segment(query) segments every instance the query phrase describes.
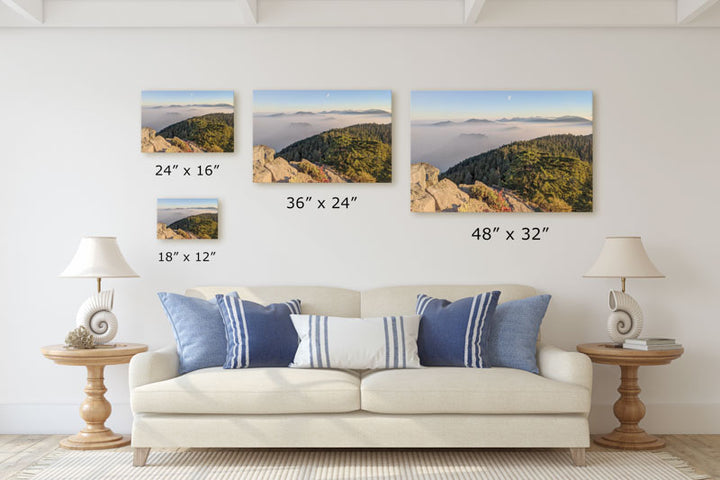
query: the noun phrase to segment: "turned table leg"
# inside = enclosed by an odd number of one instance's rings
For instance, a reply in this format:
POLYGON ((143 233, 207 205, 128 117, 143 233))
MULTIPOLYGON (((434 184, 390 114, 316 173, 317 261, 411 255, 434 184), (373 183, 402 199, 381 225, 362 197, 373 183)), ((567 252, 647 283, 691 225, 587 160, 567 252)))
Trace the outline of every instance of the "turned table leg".
POLYGON ((104 395, 107 390, 104 384, 104 365, 87 365, 87 384, 84 391, 87 395, 80 407, 80 416, 87 424, 79 433, 61 441, 60 445, 65 448, 79 450, 87 450, 113 448, 129 445, 130 439, 115 433, 105 426, 105 422, 110 415, 112 410, 111 405, 107 400, 104 395))
POLYGON ((666 444, 663 440, 649 434, 639 427, 639 422, 645 415, 645 406, 639 398, 640 389, 638 383, 638 366, 621 365, 621 384, 618 390, 620 398, 614 405, 614 414, 621 424, 614 431, 595 439, 596 444, 608 447, 636 450, 645 450, 661 448, 666 444))

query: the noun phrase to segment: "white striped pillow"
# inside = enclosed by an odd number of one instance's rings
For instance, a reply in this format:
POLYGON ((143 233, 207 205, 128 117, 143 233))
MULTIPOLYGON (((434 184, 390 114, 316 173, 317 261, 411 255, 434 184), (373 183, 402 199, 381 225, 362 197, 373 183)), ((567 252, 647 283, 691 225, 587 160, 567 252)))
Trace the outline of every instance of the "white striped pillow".
POLYGON ((355 318, 292 314, 291 319, 299 337, 300 342, 291 367, 302 368, 375 369, 408 368, 420 368, 420 363, 417 350, 417 338, 420 319, 420 315, 365 318, 355 318))

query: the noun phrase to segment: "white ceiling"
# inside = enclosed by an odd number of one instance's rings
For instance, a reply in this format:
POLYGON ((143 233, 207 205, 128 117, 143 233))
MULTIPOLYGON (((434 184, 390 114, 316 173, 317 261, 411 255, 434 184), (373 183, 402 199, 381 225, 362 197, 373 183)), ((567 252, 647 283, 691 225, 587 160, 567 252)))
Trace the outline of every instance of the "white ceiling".
POLYGON ((499 27, 601 27, 614 26, 655 27, 679 26, 686 27, 720 27, 720 0, 0 0, 0 27, 217 27, 221 26, 244 27, 279 26, 303 27, 428 26, 499 27))

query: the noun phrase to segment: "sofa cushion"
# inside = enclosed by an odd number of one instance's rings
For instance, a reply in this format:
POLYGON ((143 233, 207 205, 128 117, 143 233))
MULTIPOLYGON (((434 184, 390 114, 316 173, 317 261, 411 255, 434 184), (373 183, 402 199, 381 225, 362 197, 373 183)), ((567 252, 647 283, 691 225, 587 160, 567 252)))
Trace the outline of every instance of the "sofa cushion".
POLYGON ((364 372, 361 382, 361 408, 366 411, 388 414, 522 414, 587 413, 590 407, 590 392, 584 387, 552 380, 521 370, 505 368, 492 368, 480 369, 456 367, 429 367, 424 369, 393 370, 364 372))
POLYGON ((332 413, 355 411, 359 409, 359 374, 351 371, 278 368, 226 369, 217 367, 198 370, 172 379, 135 388, 132 397, 132 408, 135 413, 235 414, 332 413))

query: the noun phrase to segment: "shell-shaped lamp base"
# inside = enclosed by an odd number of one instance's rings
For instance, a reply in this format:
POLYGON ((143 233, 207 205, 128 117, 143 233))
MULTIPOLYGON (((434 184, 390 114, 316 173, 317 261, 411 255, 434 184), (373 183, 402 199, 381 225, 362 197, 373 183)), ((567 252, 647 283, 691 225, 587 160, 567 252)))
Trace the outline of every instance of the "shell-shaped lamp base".
POLYGON ((117 318, 112 312, 114 294, 114 290, 109 290, 98 293, 87 299, 81 306, 76 317, 76 326, 83 326, 88 329, 95 338, 95 344, 102 344, 110 342, 116 336, 118 325, 117 318))
POLYGON ((637 338, 641 333, 643 325, 643 314, 639 305, 635 299, 629 295, 623 292, 615 290, 611 290, 609 294, 609 305, 611 312, 608 318, 607 327, 610 338, 616 343, 623 343, 625 339, 632 338, 637 338))

